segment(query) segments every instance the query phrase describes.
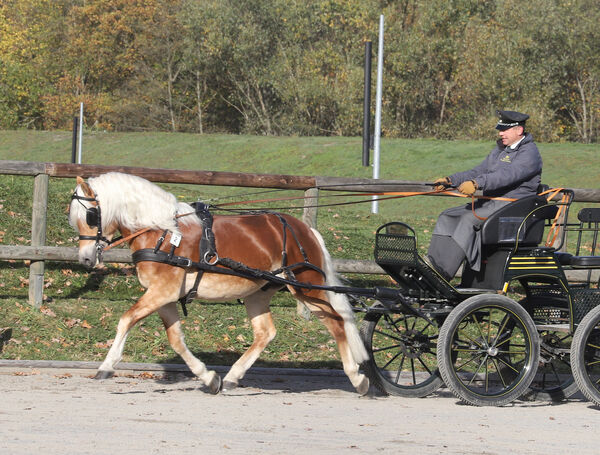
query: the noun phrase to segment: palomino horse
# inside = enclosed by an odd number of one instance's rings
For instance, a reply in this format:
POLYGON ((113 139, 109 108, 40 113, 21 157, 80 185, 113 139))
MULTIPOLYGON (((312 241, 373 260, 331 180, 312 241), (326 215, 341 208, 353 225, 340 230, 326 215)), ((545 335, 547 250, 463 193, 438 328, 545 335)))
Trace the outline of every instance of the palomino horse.
MULTIPOLYGON (((236 387, 245 374, 276 334, 269 306, 270 301, 276 291, 284 286, 265 286, 265 280, 207 272, 195 283, 198 269, 181 267, 158 262, 142 260, 136 263, 138 280, 147 291, 120 319, 114 341, 96 376, 100 379, 112 376, 116 364, 120 361, 128 333, 137 322, 156 311, 163 321, 171 346, 183 359, 194 374, 214 393, 236 387), (253 344, 233 365, 222 381, 215 371, 208 370, 202 361, 195 357, 185 344, 176 302, 188 293, 194 284, 198 284, 196 298, 206 301, 225 301, 243 299, 254 334, 253 344)), ((160 246, 161 251, 169 252, 180 234, 181 239, 174 252, 178 256, 200 262, 199 243, 203 233, 203 224, 191 206, 177 201, 175 196, 152 183, 137 176, 111 172, 85 181, 79 176, 70 206, 69 221, 80 235, 79 262, 88 267, 95 267, 101 260, 101 252, 117 231, 126 238, 132 251, 160 246), (162 235, 166 241, 158 242, 162 235)), ((280 214, 265 213, 256 215, 214 216, 213 223, 216 251, 221 258, 229 258, 257 270, 282 272, 282 253, 286 253, 290 264, 308 262, 325 272, 325 277, 311 266, 292 271, 299 282, 332 286, 341 284, 333 271, 331 258, 319 233, 294 217, 280 214)), ((359 365, 369 357, 356 327, 352 310, 346 295, 329 291, 288 286, 293 296, 306 305, 325 325, 337 342, 344 370, 359 394, 368 393, 369 381, 359 370, 359 365)))

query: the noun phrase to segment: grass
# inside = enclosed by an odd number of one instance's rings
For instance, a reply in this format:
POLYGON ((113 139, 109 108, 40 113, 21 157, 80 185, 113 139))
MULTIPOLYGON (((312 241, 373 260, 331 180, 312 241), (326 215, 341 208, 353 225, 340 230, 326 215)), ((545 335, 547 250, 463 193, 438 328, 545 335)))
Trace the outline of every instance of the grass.
MULTIPOLYGON (((24 261, 1 261, 0 266, 0 329, 12 328, 12 339, 0 345, 0 359, 102 360, 110 345, 119 316, 138 299, 142 292, 131 266, 108 264, 105 269, 89 272, 73 263, 46 263, 44 304, 40 311, 27 305, 29 269, 24 261)), ((267 137, 154 133, 121 133, 85 132, 83 163, 164 168, 357 177, 369 178, 372 170, 361 166, 361 138, 267 137)), ((386 221, 401 220, 415 227, 422 251, 426 249, 438 212, 457 203, 453 198, 423 197, 380 202, 378 214, 371 214, 371 204, 319 208, 318 225, 334 258, 372 259, 375 229, 386 221)), ((493 146, 486 142, 450 142, 430 140, 400 140, 383 138, 382 144, 381 178, 425 181, 476 165, 493 146)), ((295 315, 295 303, 287 293, 278 293, 272 305, 278 335, 261 358, 260 365, 340 367, 335 345, 323 326, 314 317, 307 321, 295 315)), ((190 315, 183 321, 187 344, 208 364, 231 364, 252 341, 251 332, 243 307, 236 302, 209 304, 198 302, 189 306, 190 315)), ((543 180, 550 185, 589 188, 597 186, 596 162, 600 146, 575 144, 539 144, 545 163, 543 180)), ((0 243, 8 245, 26 245, 30 242, 33 178, 4 175, 0 177, 0 243)), ((71 133, 65 132, 0 131, 0 159, 51 162, 70 162, 71 133)), ((157 362, 180 362, 170 348, 158 317, 153 315, 133 330, 125 346, 124 361, 157 362)), ((76 246, 75 233, 68 224, 65 213, 75 182, 70 179, 50 179, 48 213, 47 246, 76 246)), ((182 200, 193 201, 231 196, 236 200, 257 198, 251 189, 177 185, 162 185, 182 200)), ((390 284, 386 277, 348 276, 353 285, 390 284)), ((302 194, 298 192, 261 194, 260 198, 302 194)), ((297 209, 288 211, 297 216, 301 214, 297 209)))

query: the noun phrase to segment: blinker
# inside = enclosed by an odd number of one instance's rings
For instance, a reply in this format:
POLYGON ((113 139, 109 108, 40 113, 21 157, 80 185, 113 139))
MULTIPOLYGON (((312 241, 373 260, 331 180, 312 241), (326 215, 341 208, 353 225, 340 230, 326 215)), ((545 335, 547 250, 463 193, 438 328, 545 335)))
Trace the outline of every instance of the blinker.
POLYGON ((86 222, 89 227, 98 227, 99 223, 98 209, 96 207, 86 208, 86 222))

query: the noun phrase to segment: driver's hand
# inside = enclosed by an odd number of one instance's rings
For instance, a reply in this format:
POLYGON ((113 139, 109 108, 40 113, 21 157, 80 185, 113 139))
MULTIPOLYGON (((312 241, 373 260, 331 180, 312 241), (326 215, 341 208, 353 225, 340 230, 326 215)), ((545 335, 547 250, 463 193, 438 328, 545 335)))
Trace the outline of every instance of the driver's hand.
POLYGON ((444 178, 439 178, 434 181, 434 190, 439 191, 445 190, 445 189, 451 185, 451 180, 447 177, 442 177, 444 178))
POLYGON ((477 185, 475 181, 471 180, 463 182, 458 188, 458 191, 463 194, 470 196, 474 195, 475 192, 477 188, 477 185))

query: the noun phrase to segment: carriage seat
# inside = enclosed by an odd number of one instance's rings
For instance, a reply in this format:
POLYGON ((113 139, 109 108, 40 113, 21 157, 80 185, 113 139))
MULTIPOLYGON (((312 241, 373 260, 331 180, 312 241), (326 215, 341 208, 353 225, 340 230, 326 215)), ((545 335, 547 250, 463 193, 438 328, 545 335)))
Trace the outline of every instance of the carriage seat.
POLYGON ((579 232, 575 256, 569 253, 557 252, 555 256, 561 264, 569 267, 587 269, 596 268, 600 268, 600 256, 594 255, 596 248, 597 236, 600 229, 600 208, 584 208, 579 211, 577 217, 580 223, 578 228, 574 229, 579 232), (586 230, 594 233, 594 239, 592 245, 592 255, 588 255, 584 256, 580 255, 582 234, 586 230))
POLYGON ((536 247, 541 243, 543 236, 546 219, 553 219, 558 209, 555 205, 549 205, 545 208, 538 208, 547 205, 546 197, 533 195, 512 202, 490 215, 480 228, 482 245, 487 246, 497 245, 499 247, 513 247, 518 239, 519 247, 536 247), (525 225, 518 231, 522 223, 526 217, 525 225))
MULTIPOLYGON (((552 220, 556 215, 558 209, 555 204, 548 205, 545 197, 536 194, 516 200, 502 207, 492 214, 488 218, 479 228, 481 232, 482 258, 480 271, 473 271, 467 262, 463 270, 460 288, 480 288, 500 290, 504 283, 504 270, 507 259, 514 249, 534 251, 542 241, 547 218, 552 220)), ((553 249, 547 253, 552 255, 553 249)))

